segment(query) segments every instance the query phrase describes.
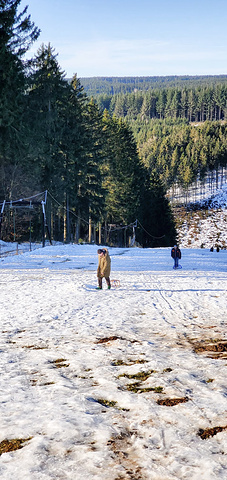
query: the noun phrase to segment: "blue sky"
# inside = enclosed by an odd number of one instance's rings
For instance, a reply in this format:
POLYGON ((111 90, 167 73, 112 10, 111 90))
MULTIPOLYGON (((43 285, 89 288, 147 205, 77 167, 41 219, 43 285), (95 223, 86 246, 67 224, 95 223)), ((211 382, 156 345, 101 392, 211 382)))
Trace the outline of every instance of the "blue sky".
POLYGON ((41 35, 30 51, 31 57, 43 42, 46 46, 49 42, 58 55, 58 62, 69 78, 76 72, 79 77, 112 76, 214 75, 227 74, 227 0, 79 0, 22 0, 18 11, 28 4, 28 11, 36 25, 41 29, 41 35))

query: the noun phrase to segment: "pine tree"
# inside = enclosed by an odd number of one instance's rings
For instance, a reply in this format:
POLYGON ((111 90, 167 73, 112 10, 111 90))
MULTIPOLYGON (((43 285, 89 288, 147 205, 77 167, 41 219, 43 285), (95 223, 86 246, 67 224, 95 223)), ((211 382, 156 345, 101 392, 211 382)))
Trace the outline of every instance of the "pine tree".
POLYGON ((82 215, 86 218, 91 218, 92 222, 96 223, 101 217, 104 205, 104 192, 102 184, 103 160, 104 156, 103 147, 104 142, 102 118, 102 113, 95 102, 91 99, 85 103, 83 111, 84 139, 82 161, 79 170, 79 195, 78 199, 82 215))
POLYGON ((107 135, 106 150, 106 161, 105 165, 106 171, 106 176, 104 186, 107 191, 106 196, 106 218, 109 223, 121 223, 126 224, 135 221, 138 211, 140 203, 140 191, 143 180, 143 169, 138 156, 136 144, 131 132, 126 123, 122 119, 112 118, 105 114, 104 119, 104 127, 107 135))
POLYGON ((33 162, 34 169, 34 174, 39 177, 41 189, 49 189, 54 195, 63 194, 64 188, 62 184, 62 173, 64 169, 64 153, 61 147, 61 142, 64 124, 62 115, 68 98, 69 85, 65 79, 65 75, 58 64, 57 57, 49 43, 49 46, 42 45, 30 65, 31 70, 29 92, 27 98, 28 103, 27 116, 27 121, 29 128, 30 135, 27 139, 27 142, 30 147, 30 157, 33 162))

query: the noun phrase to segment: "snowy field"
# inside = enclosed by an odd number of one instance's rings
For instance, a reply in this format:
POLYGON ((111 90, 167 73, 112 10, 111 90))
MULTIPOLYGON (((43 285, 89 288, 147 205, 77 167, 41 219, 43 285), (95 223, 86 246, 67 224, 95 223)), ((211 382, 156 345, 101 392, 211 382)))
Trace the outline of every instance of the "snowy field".
POLYGON ((169 249, 123 249, 109 248, 112 261, 111 279, 120 280, 120 287, 96 291, 97 246, 64 245, 41 248, 24 254, 0 258, 1 278, 0 311, 1 324, 0 447, 0 479, 6 480, 227 480, 227 452, 226 323, 227 251, 211 252, 206 249, 182 249, 182 269, 174 271, 169 249), (13 443, 23 448, 4 453, 13 443))

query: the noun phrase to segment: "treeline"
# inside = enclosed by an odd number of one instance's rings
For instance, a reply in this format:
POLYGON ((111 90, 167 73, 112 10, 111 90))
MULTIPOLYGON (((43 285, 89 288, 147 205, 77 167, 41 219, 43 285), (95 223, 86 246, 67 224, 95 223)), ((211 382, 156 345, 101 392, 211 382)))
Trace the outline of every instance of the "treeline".
POLYGON ((212 76, 206 75, 204 76, 154 76, 132 77, 97 77, 81 78, 81 81, 88 96, 93 96, 95 97, 101 94, 108 95, 114 95, 120 93, 126 94, 127 93, 131 93, 137 91, 145 91, 164 88, 165 89, 172 87, 177 88, 193 88, 199 86, 206 87, 212 85, 226 83, 227 81, 227 75, 222 75, 212 76))
MULTIPOLYGON (((166 199, 164 187, 154 172, 149 172, 139 157, 136 143, 130 128, 123 119, 114 117, 99 108, 97 104, 85 94, 76 74, 69 83, 59 65, 53 47, 42 45, 35 56, 28 62, 24 62, 24 55, 39 35, 39 30, 31 21, 26 9, 17 13, 21 0, 3 0, 0 7, 1 36, 0 45, 0 205, 6 200, 31 196, 46 190, 50 193, 48 209, 49 230, 53 233, 56 239, 70 241, 88 237, 88 229, 91 225, 95 228, 99 224, 110 234, 110 225, 114 234, 108 238, 110 242, 125 243, 125 227, 138 219, 137 240, 144 246, 167 246, 174 242, 176 233, 170 207, 166 199)), ((38 232, 39 220, 37 216, 33 220, 33 232, 38 232)), ((13 219, 10 210, 8 216, 3 218, 5 222, 13 219)), ((8 228, 8 239, 13 237, 8 228)))
POLYGON ((125 118, 130 121, 138 118, 142 120, 157 118, 160 119, 171 118, 178 119, 176 118, 186 119, 190 122, 203 122, 207 120, 227 120, 227 79, 225 83, 218 83, 214 85, 191 87, 190 88, 184 87, 173 87, 144 91, 139 91, 131 93, 110 95, 104 94, 98 95, 96 99, 99 106, 103 109, 107 108, 110 113, 119 117, 125 118))

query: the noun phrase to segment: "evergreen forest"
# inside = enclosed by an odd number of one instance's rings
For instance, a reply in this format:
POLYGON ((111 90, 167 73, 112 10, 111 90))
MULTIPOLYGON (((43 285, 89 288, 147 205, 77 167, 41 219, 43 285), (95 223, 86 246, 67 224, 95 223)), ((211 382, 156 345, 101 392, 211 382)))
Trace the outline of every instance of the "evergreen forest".
POLYGON ((25 54, 39 37, 40 30, 32 21, 27 7, 21 10, 21 0, 3 0, 0 4, 0 215, 1 239, 10 241, 36 240, 41 240, 46 226, 51 239, 62 241, 85 241, 127 246, 135 239, 142 247, 170 246, 177 240, 173 214, 166 194, 169 189, 179 185, 186 193, 191 183, 198 179, 205 179, 207 171, 216 171, 226 166, 227 154, 226 104, 227 86, 226 77, 185 78, 185 85, 182 78, 168 77, 160 86, 161 79, 154 77, 154 85, 149 88, 149 77, 142 82, 144 89, 133 86, 133 90, 115 92, 115 83, 125 85, 130 84, 130 79, 120 79, 113 83, 105 79, 113 91, 89 92, 85 79, 79 79, 76 74, 69 81, 59 65, 54 46, 42 44, 32 59, 25 61, 25 54))

